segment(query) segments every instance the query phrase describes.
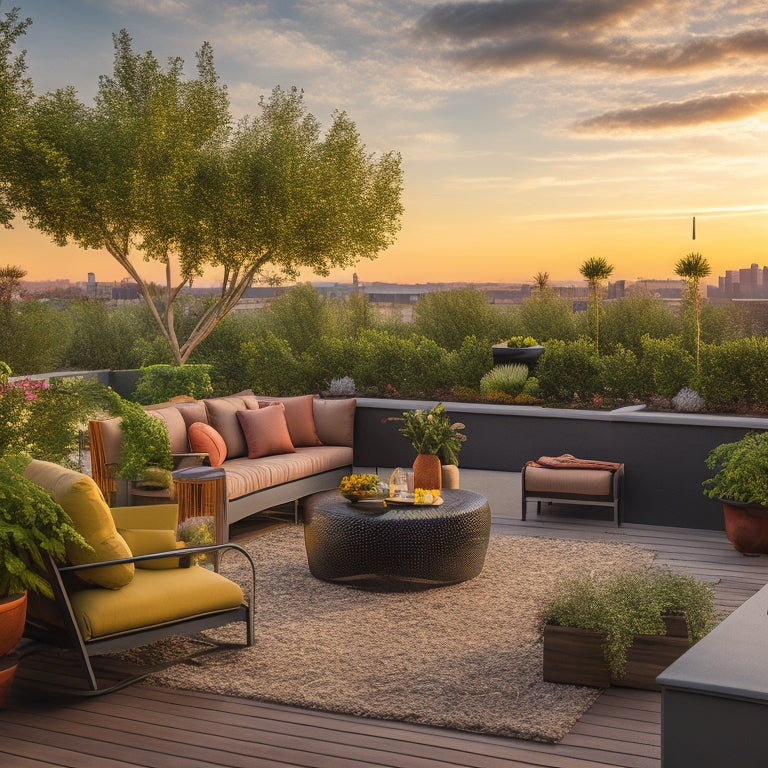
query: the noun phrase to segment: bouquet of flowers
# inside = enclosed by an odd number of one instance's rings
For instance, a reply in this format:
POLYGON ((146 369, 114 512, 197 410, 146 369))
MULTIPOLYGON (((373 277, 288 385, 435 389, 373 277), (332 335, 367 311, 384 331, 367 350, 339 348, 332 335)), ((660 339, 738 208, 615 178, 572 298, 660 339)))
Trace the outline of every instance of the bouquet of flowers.
POLYGON ((402 417, 386 417, 381 421, 402 421, 404 425, 398 429, 411 443, 417 453, 439 455, 443 464, 458 464, 457 456, 466 437, 460 430, 465 429, 465 424, 458 422, 451 423, 443 402, 431 409, 419 409, 403 412, 402 417))
POLYGON ((383 498, 386 494, 379 477, 375 474, 351 474, 343 477, 340 481, 339 490, 342 496, 352 501, 364 499, 370 499, 383 498))

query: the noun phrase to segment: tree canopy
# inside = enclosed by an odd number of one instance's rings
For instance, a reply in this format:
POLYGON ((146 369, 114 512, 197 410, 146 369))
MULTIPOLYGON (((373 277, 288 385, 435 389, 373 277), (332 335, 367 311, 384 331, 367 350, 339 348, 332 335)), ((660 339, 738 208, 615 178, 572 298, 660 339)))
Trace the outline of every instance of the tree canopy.
MULTIPOLYGON (((367 151, 354 124, 344 112, 335 112, 324 136, 319 121, 307 110, 301 90, 275 88, 269 97, 260 99, 258 115, 232 125, 227 90, 218 80, 211 46, 204 42, 197 56, 197 77, 185 79, 182 59, 171 58, 164 69, 151 52, 136 54, 125 29, 115 36, 114 74, 101 76, 93 106, 83 105, 72 86, 34 98, 23 77, 24 59, 12 59, 0 45, 0 89, 13 96, 14 111, 3 107, 12 100, 0 94, 1 117, 12 138, 0 144, 0 186, 8 206, 60 245, 74 242, 85 248, 105 250, 137 283, 152 314, 168 342, 176 362, 182 365, 254 282, 276 282, 297 277, 303 268, 325 276, 331 268, 352 266, 363 258, 373 258, 395 240, 401 214, 402 169, 399 153, 392 151, 375 156, 367 151), (221 287, 185 340, 177 338, 173 306, 181 291, 211 267, 221 271, 221 287), (140 273, 141 260, 165 265, 165 283, 158 295, 140 273)), ((26 28, 9 18, 5 37, 7 49, 26 28)))

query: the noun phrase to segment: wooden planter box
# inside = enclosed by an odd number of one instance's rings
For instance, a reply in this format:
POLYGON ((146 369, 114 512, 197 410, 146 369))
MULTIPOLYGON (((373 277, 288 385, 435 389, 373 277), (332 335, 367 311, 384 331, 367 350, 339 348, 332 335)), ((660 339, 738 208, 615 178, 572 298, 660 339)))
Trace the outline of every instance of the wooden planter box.
POLYGON ((684 620, 673 623, 667 620, 667 635, 638 635, 628 652, 626 674, 620 678, 615 678, 611 673, 603 656, 603 635, 593 631, 577 628, 547 625, 544 630, 544 645, 543 676, 545 681, 550 682, 599 687, 617 686, 650 690, 661 690, 655 678, 690 647, 684 620))

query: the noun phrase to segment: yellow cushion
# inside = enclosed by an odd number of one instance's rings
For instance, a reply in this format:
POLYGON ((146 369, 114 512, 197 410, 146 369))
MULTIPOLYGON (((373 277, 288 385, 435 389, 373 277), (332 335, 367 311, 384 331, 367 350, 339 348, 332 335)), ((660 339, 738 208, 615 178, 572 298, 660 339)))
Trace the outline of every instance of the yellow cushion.
POLYGON ((243 593, 238 585, 215 572, 198 566, 182 569, 154 570, 137 570, 131 583, 116 592, 93 588, 80 591, 71 596, 72 605, 81 631, 86 640, 217 611, 235 608, 243 603, 243 593))
MULTIPOLYGON (((44 488, 64 509, 72 519, 75 528, 93 548, 91 552, 79 546, 67 544, 67 558, 74 565, 129 557, 133 554, 122 536, 118 533, 109 509, 100 490, 92 478, 49 462, 32 460, 23 473, 26 477, 44 488)), ((133 563, 128 563, 85 571, 78 574, 83 581, 112 589, 118 589, 130 583, 134 574, 133 563)))
MULTIPOLYGON (((183 542, 177 542, 174 530, 140 529, 127 529, 119 528, 118 532, 122 535, 132 552, 136 556, 151 554, 158 552, 168 551, 185 546, 183 542)), ((179 558, 163 558, 159 559, 135 563, 136 568, 152 569, 179 568, 179 558)))
POLYGON ((125 507, 110 507, 110 512, 118 529, 153 529, 176 530, 178 523, 178 505, 174 503, 167 504, 140 505, 125 507))

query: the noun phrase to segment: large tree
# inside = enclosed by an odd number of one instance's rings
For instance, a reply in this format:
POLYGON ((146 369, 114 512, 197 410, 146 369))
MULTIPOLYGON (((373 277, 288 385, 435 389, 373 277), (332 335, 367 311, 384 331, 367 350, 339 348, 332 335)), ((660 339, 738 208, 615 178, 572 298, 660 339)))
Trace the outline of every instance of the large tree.
POLYGON ((303 267, 325 276, 332 267, 349 267, 362 258, 373 258, 393 241, 400 224, 402 178, 400 155, 392 151, 376 157, 366 151, 354 124, 343 112, 335 112, 326 134, 305 106, 301 91, 275 88, 270 97, 259 102, 260 114, 232 126, 226 88, 219 83, 210 46, 205 42, 197 55, 197 78, 185 79, 181 59, 171 59, 163 69, 151 53, 137 55, 125 30, 115 36, 114 75, 101 77, 93 107, 81 103, 72 87, 31 99, 14 123, 15 137, 0 160, 0 182, 7 184, 9 202, 27 221, 62 245, 70 242, 109 253, 137 283, 178 364, 183 364, 253 283, 295 279, 303 267), (212 267, 221 271, 221 287, 186 339, 177 339, 173 305, 181 290, 212 267), (158 294, 140 272, 142 259, 165 265, 165 282, 158 294))

